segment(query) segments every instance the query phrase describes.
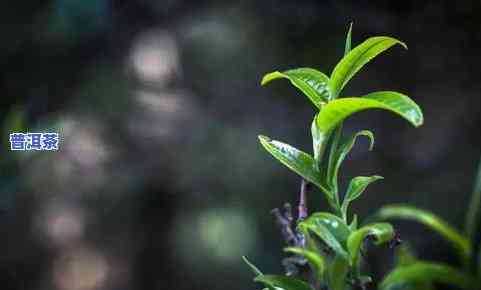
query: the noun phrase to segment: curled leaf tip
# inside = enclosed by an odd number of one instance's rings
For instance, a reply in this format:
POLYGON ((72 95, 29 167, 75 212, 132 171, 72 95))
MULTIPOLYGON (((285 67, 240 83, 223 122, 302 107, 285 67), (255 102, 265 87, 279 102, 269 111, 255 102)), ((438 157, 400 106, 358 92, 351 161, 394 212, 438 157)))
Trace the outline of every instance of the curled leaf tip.
POLYGON ((264 75, 261 81, 261 85, 263 86, 265 85, 274 79, 281 77, 282 77, 282 73, 281 73, 278 71, 273 71, 275 72, 268 73, 264 75))
POLYGON ((258 138, 261 142, 265 141, 263 142, 270 142, 271 140, 270 138, 264 135, 258 135, 258 138))
POLYGON ((389 37, 390 38, 396 41, 396 43, 403 47, 404 49, 408 50, 408 47, 406 43, 400 40, 395 38, 389 37))
POLYGON ((422 112, 420 110, 421 114, 421 115, 419 119, 414 125, 415 127, 419 127, 424 124, 424 120, 422 112))
POLYGON ((364 131, 357 132, 359 133, 355 135, 362 135, 368 138, 369 140, 369 145, 368 150, 371 151, 373 150, 375 141, 374 136, 374 135, 371 131, 367 130, 362 130, 364 131))

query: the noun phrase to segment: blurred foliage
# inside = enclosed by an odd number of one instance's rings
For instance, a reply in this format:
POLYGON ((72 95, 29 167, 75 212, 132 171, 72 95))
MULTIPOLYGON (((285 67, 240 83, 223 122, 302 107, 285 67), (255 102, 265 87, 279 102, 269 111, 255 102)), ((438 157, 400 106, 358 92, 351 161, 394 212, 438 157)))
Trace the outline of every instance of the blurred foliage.
POLYGON ((458 232, 445 221, 430 212, 406 206, 385 206, 381 208, 375 216, 380 219, 384 220, 389 219, 405 219, 417 221, 437 232, 452 244, 463 267, 455 268, 441 263, 418 261, 410 252, 400 252, 399 263, 395 269, 383 280, 382 285, 384 289, 398 289, 400 285, 404 285, 405 289, 418 289, 433 288, 435 283, 444 283, 457 288, 470 289, 481 287, 481 246, 479 234, 481 230, 481 161, 478 168, 472 196, 466 216, 465 221, 465 228, 463 233, 458 232), (410 261, 405 261, 406 254, 411 257, 410 261))

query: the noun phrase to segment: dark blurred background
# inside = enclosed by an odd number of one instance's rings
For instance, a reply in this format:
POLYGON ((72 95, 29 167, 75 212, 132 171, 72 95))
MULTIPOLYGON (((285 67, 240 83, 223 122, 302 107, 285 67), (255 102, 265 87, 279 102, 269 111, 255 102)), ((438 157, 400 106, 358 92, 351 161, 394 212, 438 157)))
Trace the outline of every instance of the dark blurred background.
MULTIPOLYGON (((481 1, 246 1, 147 0, 131 1, 85 0, 56 0, 52 1, 1 1, 0 76, 2 143, 0 165, 0 282, 3 289, 48 289, 71 290, 116 289, 218 289, 241 290, 258 288, 240 257, 246 255, 265 272, 280 273, 283 242, 269 210, 287 201, 295 202, 300 179, 268 155, 258 144, 257 135, 262 133, 310 152, 309 126, 315 111, 307 99, 283 80, 262 89, 259 84, 262 75, 270 71, 307 66, 329 73, 343 53, 345 35, 349 22, 354 21, 353 44, 373 35, 391 35, 408 43, 409 51, 394 48, 371 63, 352 81, 344 94, 361 94, 376 90, 391 89, 407 93, 423 107, 426 123, 418 130, 391 114, 375 111, 356 115, 346 123, 346 132, 370 128, 376 135, 375 151, 367 152, 367 142, 361 140, 343 167, 343 184, 355 175, 383 174, 385 180, 371 186, 366 194, 352 207, 363 219, 382 204, 403 202, 432 210, 461 228, 472 188, 476 165, 481 153, 481 98, 480 93, 481 1), (62 138, 59 152, 10 153, 7 134, 17 131, 58 131, 62 138)), ((404 239, 411 242, 423 258, 453 261, 449 246, 427 229, 411 223, 395 223, 404 239)), ((378 249, 368 265, 376 278, 389 269, 392 250, 378 249)), ((316 190, 308 196, 311 210, 325 210, 328 206, 316 190)))

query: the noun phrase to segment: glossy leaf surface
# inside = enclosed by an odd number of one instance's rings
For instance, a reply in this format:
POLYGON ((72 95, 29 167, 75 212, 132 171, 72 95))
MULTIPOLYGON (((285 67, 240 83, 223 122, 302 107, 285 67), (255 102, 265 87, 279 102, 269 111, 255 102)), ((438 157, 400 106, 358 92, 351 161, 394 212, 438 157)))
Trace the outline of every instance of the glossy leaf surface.
POLYGON ((380 288, 385 290, 390 289, 396 289, 395 287, 404 284, 423 282, 435 282, 444 284, 463 289, 476 289, 476 282, 473 278, 458 270, 450 266, 438 263, 422 262, 417 262, 411 265, 403 267, 397 267, 385 277, 380 286, 380 288))
POLYGON ((289 145, 269 138, 264 136, 259 136, 260 142, 269 153, 283 164, 304 178, 304 179, 317 186, 328 195, 329 193, 321 179, 321 173, 315 160, 308 154, 289 145))
POLYGON ((281 288, 287 290, 313 290, 309 284, 301 280, 294 278, 285 276, 277 275, 262 275, 255 277, 254 281, 262 283, 267 286, 272 286, 281 288))
POLYGON ((345 223, 338 217, 329 213, 315 213, 303 222, 299 224, 300 229, 305 233, 309 234, 308 232, 310 231, 317 235, 320 239, 336 253, 345 259, 348 259, 348 255, 346 250, 344 246, 350 233, 349 229, 345 223))
POLYGON ((382 219, 404 219, 416 221, 421 223, 437 232, 452 244, 458 251, 463 260, 468 259, 471 251, 471 247, 469 241, 454 228, 441 218, 430 212, 413 207, 407 206, 398 206, 394 205, 392 206, 386 206, 381 208, 377 214, 378 217, 382 219))
POLYGON ((292 84, 303 92, 317 108, 321 108, 330 98, 329 85, 329 77, 324 74, 323 73, 311 68, 298 68, 296 69, 289 70, 282 72, 277 71, 266 74, 263 78, 261 84, 264 85, 276 79, 284 78, 289 80, 292 84))
POLYGON ((369 109, 382 109, 394 112, 408 121, 415 126, 420 126, 423 122, 423 115, 418 105, 408 97, 400 93, 389 91, 380 91, 363 96, 358 98, 356 97, 337 99, 328 103, 318 115, 316 119, 318 129, 323 133, 326 134, 334 128, 342 121, 354 113, 369 109))
POLYGON ((347 83, 362 67, 372 59, 384 51, 397 44, 399 44, 405 48, 408 48, 404 43, 394 38, 382 36, 377 37, 371 37, 353 49, 337 64, 332 73, 330 84, 333 96, 336 98, 347 83))
POLYGON ((390 224, 386 223, 377 223, 373 224, 367 225, 351 233, 348 239, 347 243, 347 247, 352 259, 352 265, 357 265, 361 249, 362 243, 367 236, 372 237, 375 244, 380 244, 388 242, 392 240, 394 236, 394 232, 393 228, 390 224))
POLYGON ((335 237, 339 242, 344 243, 346 242, 348 237, 350 233, 348 226, 344 223, 342 219, 335 215, 327 212, 318 212, 313 214, 303 222, 314 227, 320 224, 324 225, 335 237))

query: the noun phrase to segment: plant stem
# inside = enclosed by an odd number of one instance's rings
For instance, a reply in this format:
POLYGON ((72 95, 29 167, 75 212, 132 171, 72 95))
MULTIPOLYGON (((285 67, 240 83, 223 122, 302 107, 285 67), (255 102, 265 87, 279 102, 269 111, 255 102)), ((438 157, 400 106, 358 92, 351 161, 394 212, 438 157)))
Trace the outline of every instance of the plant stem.
POLYGON ((332 190, 335 203, 335 207, 334 209, 339 216, 342 216, 342 212, 340 204, 340 200, 339 196, 337 180, 334 180, 335 160, 335 155, 337 151, 342 133, 343 122, 341 122, 335 129, 330 147, 329 157, 328 164, 328 170, 327 174, 328 178, 328 182, 332 190))
POLYGON ((342 218, 347 225, 347 211, 342 211, 341 209, 341 214, 342 218))
POLYGON ((298 219, 297 221, 299 222, 303 220, 308 216, 308 212, 306 194, 307 189, 309 185, 309 183, 303 179, 301 181, 300 194, 298 208, 298 219))
POLYGON ((292 228, 292 215, 290 211, 291 209, 290 205, 287 202, 284 206, 285 210, 284 216, 281 212, 279 208, 274 208, 271 212, 275 217, 278 224, 281 230, 282 235, 284 239, 288 246, 298 246, 299 242, 299 240, 292 228))

